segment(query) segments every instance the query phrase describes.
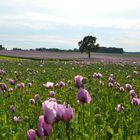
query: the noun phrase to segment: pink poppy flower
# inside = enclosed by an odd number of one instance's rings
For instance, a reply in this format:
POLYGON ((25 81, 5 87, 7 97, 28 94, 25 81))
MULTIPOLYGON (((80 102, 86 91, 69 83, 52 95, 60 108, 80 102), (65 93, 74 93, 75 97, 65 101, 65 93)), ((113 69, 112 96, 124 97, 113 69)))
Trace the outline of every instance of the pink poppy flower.
POLYGON ((55 83, 49 82, 45 83, 47 84, 43 84, 44 87, 49 88, 53 88, 54 84, 55 83))
POLYGON ((94 73, 93 76, 93 78, 102 78, 102 74, 98 72, 99 73, 94 73))
POLYGON ((19 117, 15 116, 14 115, 13 120, 15 123, 19 123, 21 120, 19 116, 17 116, 19 117))
POLYGON ((42 103, 42 107, 44 111, 44 116, 46 123, 51 124, 52 124, 56 121, 57 113, 57 102, 54 100, 48 99, 50 100, 47 100, 42 103))
POLYGON ((114 84, 110 82, 108 83, 108 87, 113 87, 114 84))
POLYGON ((9 88, 8 91, 9 92, 13 92, 13 88, 9 88))
POLYGON ((39 118, 39 121, 37 127, 37 135, 42 139, 44 139, 45 136, 50 136, 52 132, 52 126, 51 125, 46 123, 43 115, 42 114, 39 118))
POLYGON ((58 87, 56 88, 65 87, 65 83, 61 81, 59 82, 54 86, 58 87))
POLYGON ((124 110, 124 108, 122 104, 118 104, 116 108, 115 109, 119 112, 125 111, 124 110))
POLYGON ((32 82, 28 83, 29 88, 33 87, 32 86, 32 83, 30 83, 32 82))

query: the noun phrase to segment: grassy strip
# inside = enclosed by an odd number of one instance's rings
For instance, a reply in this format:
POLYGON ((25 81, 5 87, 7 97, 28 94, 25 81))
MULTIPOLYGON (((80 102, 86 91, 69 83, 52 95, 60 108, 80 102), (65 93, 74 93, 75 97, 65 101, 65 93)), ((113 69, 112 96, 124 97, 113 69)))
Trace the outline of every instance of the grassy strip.
POLYGON ((82 61, 78 59, 66 59, 64 58, 65 59, 61 58, 60 59, 58 58, 43 58, 45 59, 39 58, 26 57, 22 57, 10 56, 6 55, 8 56, 2 55, 0 55, 0 59, 5 60, 35 60, 40 61, 41 60, 54 61, 82 61))

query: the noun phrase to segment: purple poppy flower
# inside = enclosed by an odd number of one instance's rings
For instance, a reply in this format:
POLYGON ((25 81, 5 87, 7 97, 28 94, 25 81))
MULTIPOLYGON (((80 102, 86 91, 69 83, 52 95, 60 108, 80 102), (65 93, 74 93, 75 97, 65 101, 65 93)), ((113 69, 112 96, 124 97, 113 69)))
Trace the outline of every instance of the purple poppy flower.
POLYGON ((131 104, 136 105, 140 105, 140 99, 136 98, 132 98, 131 103, 131 104))
POLYGON ((25 84, 24 83, 20 83, 21 88, 24 88, 25 86, 25 84))
POLYGON ((116 108, 115 109, 119 112, 123 112, 124 110, 124 108, 122 104, 118 104, 116 108))
POLYGON ((78 101, 81 103, 85 103, 89 104, 91 100, 91 97, 88 91, 82 88, 80 88, 77 95, 78 101))
POLYGON ((111 77, 108 78, 108 79, 110 83, 114 83, 116 81, 111 77))
POLYGON ((4 83, 2 83, 1 86, 1 90, 3 91, 7 90, 7 85, 4 83))
POLYGON ((30 140, 35 140, 36 136, 36 134, 35 130, 31 129, 30 128, 27 132, 27 139, 30 140))
POLYGON ((17 83, 17 88, 24 88, 25 86, 25 84, 23 83, 19 83, 18 85, 17 83))
POLYGON ((6 72, 4 70, 0 69, 0 75, 2 75, 6 72))
POLYGON ((74 77, 74 82, 77 88, 79 88, 83 87, 83 83, 82 82, 84 78, 82 77, 84 76, 78 75, 74 77))
POLYGON ((131 99, 136 98, 137 98, 137 94, 136 94, 135 90, 130 90, 129 93, 130 93, 130 97, 131 99))
POLYGON ((111 82, 109 82, 108 85, 108 87, 113 87, 114 84, 111 82))
POLYGON ((15 106, 14 105, 10 105, 10 112, 15 112, 15 106))
POLYGON ((35 101, 39 100, 40 98, 39 94, 36 94, 34 98, 35 98, 35 101))
POLYGON ((132 90, 132 85, 128 84, 125 84, 125 87, 128 91, 132 90))
POLYGON ((115 88, 119 88, 120 86, 121 85, 117 82, 116 82, 113 84, 117 87, 115 88))
POLYGON ((49 96, 53 98, 55 96, 55 92, 54 91, 50 91, 49 94, 49 96))
POLYGON ((15 84, 15 81, 11 79, 9 79, 10 84, 13 85, 15 84))
POLYGON ((97 79, 102 78, 102 74, 98 72, 99 73, 94 73, 93 76, 93 78, 99 78, 97 79))
POLYGON ((35 103, 35 99, 31 99, 29 100, 31 105, 34 105, 35 103))
POLYGON ((64 107, 63 110, 63 120, 66 121, 71 121, 72 120, 74 115, 73 110, 70 105, 68 105, 67 109, 65 105, 64 107))
POLYGON ((119 91, 123 93, 125 91, 124 87, 120 87, 119 89, 121 90, 119 91))

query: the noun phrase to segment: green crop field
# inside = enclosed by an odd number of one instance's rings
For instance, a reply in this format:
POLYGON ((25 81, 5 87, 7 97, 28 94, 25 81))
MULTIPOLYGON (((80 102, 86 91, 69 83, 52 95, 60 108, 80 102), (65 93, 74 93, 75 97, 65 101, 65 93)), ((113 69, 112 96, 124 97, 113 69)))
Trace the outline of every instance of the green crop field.
POLYGON ((32 134, 32 139, 67 140, 136 140, 140 139, 140 98, 139 100, 140 92, 140 66, 136 65, 120 64, 86 63, 71 61, 53 61, 45 60, 47 61, 35 60, 27 60, 15 58, 9 58, 0 56, 0 140, 26 140, 28 136, 32 134), (41 122, 41 117, 45 119, 41 122))

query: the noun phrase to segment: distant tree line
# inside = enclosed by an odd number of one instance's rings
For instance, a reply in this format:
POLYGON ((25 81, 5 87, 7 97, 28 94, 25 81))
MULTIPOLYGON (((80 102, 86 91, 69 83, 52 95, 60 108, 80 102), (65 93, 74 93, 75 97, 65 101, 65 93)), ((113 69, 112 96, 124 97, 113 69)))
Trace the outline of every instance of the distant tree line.
MULTIPOLYGON (((17 48, 13 48, 13 50, 22 51, 42 51, 47 52, 51 51, 56 52, 80 52, 80 50, 76 48, 72 49, 65 50, 65 49, 51 48, 39 48, 27 50, 28 49, 24 50, 26 49, 17 48)), ((91 49, 91 52, 104 53, 124 53, 124 52, 123 48, 110 47, 106 48, 108 47, 98 47, 98 49, 94 50, 95 49, 91 49)))
POLYGON ((4 48, 1 44, 0 46, 0 50, 6 50, 6 48, 4 48))
MULTIPOLYGON (((61 50, 63 49, 53 48, 40 48, 32 49, 28 50, 28 49, 17 48, 13 48, 13 50, 22 51, 46 51, 61 52, 80 52, 80 50, 76 48, 72 49, 64 50, 66 49, 61 50)), ((109 47, 98 47, 98 49, 95 49, 97 50, 91 48, 91 52, 104 53, 124 53, 124 52, 123 48, 109 47)), ((0 46, 0 50, 8 50, 6 48, 1 45, 0 46)))
MULTIPOLYGON (((27 49, 17 48, 13 48, 12 50, 21 51, 30 51, 27 49)), ((5 48, 5 50, 6 50, 6 49, 5 48)))
POLYGON ((79 49, 76 48, 67 50, 63 49, 53 48, 37 48, 35 49, 30 49, 32 52, 32 50, 37 51, 47 51, 60 52, 79 52, 79 49))
POLYGON ((106 48, 108 47, 99 47, 96 51, 92 50, 91 49, 92 52, 105 53, 124 53, 124 52, 123 48, 110 47, 106 48))

